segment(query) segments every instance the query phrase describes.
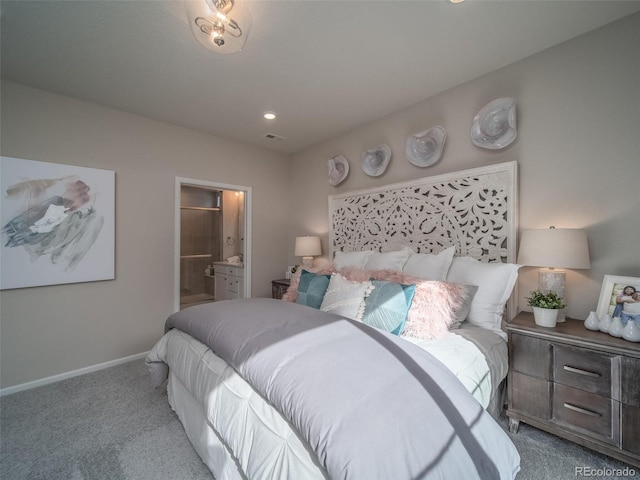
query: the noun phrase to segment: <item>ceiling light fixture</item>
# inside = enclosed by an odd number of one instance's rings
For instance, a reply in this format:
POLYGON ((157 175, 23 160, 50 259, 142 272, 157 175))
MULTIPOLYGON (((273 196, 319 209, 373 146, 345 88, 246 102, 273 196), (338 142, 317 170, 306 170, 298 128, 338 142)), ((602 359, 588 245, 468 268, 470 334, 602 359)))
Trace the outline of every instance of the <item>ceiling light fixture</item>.
POLYGON ((273 112, 265 112, 263 115, 264 118, 268 120, 272 120, 276 118, 276 114, 273 112))
POLYGON ((245 45, 251 26, 251 17, 246 7, 235 0, 202 0, 198 1, 186 1, 185 6, 189 23, 194 36, 201 45, 217 53, 230 54, 240 51, 245 45))

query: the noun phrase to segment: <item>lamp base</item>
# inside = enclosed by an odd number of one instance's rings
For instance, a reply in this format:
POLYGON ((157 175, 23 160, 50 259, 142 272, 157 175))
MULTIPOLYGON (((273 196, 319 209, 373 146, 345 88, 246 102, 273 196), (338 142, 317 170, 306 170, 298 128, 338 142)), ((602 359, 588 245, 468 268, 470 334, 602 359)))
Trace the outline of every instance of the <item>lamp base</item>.
MULTIPOLYGON (((541 292, 546 293, 552 292, 556 293, 559 297, 564 298, 564 292, 566 277, 566 273, 564 270, 556 269, 552 269, 540 268, 538 275, 538 288, 541 292)), ((566 317, 565 313, 565 309, 560 309, 558 312, 557 322, 564 322, 566 317)))
POLYGON ((305 256, 303 257, 302 258, 302 265, 305 269, 309 269, 313 267, 313 256, 305 256))

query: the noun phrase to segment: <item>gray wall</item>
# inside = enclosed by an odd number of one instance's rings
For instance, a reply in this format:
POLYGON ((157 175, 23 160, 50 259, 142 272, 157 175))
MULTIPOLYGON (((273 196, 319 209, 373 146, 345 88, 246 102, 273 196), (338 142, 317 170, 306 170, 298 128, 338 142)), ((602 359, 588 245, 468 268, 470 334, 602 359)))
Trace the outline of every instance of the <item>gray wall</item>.
POLYGON ((8 82, 3 82, 1 119, 2 155, 35 160, 114 170, 116 174, 116 280, 109 281, 1 291, 0 349, 1 383, 3 388, 87 367, 149 350, 162 333, 164 319, 173 312, 174 290, 174 185, 176 176, 251 187, 253 196, 252 292, 254 296, 270 296, 272 279, 282 277, 287 260, 286 243, 290 157, 107 108, 8 82))
MULTIPOLYGON (((640 236, 638 180, 640 176, 640 61, 637 47, 640 43, 640 13, 465 84, 297 154, 290 158, 201 133, 7 82, 2 82, 1 153, 6 156, 116 170, 116 281, 112 281, 1 291, 0 386, 4 388, 147 351, 161 334, 164 320, 173 311, 174 180, 177 176, 253 187, 253 296, 270 296, 270 280, 283 277, 284 267, 300 260, 292 255, 295 235, 320 234, 326 247, 328 224, 327 195, 517 159, 520 167, 520 228, 587 228, 591 247, 592 270, 568 272, 569 315, 582 318, 596 305, 603 274, 640 276, 640 257, 636 250, 640 236), (518 102, 518 138, 514 144, 498 152, 479 150, 469 142, 470 119, 488 100, 512 95, 518 102), (441 162, 422 170, 406 162, 403 145, 407 136, 438 123, 446 128, 449 136, 441 162), (387 142, 395 153, 388 171, 379 178, 367 177, 358 167, 362 150, 387 142), (327 159, 340 152, 351 161, 351 173, 344 183, 335 189, 327 184, 327 159), (142 210, 149 219, 142 228, 137 221, 142 210)), ((536 269, 521 269, 520 300, 536 285, 536 269)))
MULTIPOLYGON (((622 20, 430 98, 422 102, 294 155, 292 193, 297 207, 291 211, 292 221, 288 238, 290 262, 297 260, 293 255, 293 240, 297 235, 318 234, 323 238, 323 251, 327 253, 328 211, 327 195, 514 160, 519 163, 520 229, 546 228, 550 226, 587 229, 593 268, 568 272, 566 293, 569 316, 584 319, 590 310, 595 310, 604 274, 640 276, 640 255, 637 250, 640 234, 640 156, 640 13, 622 20), (472 118, 488 101, 505 96, 515 97, 518 110, 518 138, 504 150, 490 151, 473 147, 469 135, 472 118), (407 136, 435 125, 445 126, 448 135, 442 159, 434 166, 422 169, 409 164, 404 153, 407 136), (365 175, 359 166, 362 151, 386 142, 394 152, 391 162, 383 176, 373 178, 365 175), (340 153, 350 160, 350 174, 337 188, 327 184, 327 159, 340 153)), ((519 305, 526 308, 524 298, 537 284, 537 268, 526 267, 520 270, 519 305)))

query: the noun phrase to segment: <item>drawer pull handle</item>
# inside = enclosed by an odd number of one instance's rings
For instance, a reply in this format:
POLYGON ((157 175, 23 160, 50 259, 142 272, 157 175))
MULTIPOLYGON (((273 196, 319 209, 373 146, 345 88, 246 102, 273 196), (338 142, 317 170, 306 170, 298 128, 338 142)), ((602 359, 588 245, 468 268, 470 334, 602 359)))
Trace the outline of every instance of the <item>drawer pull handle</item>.
POLYGON ((571 410, 594 417, 601 417, 601 414, 585 409, 576 406, 568 403, 564 403, 564 407, 571 410))
POLYGON ((569 366, 565 365, 564 370, 582 375, 591 377, 598 378, 601 376, 599 373, 593 372, 588 371, 569 366))

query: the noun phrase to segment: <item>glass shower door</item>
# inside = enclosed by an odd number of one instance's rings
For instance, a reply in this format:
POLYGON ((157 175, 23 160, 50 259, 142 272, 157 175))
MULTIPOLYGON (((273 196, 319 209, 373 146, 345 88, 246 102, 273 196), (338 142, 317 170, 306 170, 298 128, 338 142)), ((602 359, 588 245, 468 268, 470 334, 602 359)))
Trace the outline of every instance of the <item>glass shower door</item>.
POLYGON ((182 185, 181 194, 180 219, 181 223, 180 244, 180 300, 181 308, 198 303, 214 301, 215 283, 214 278, 207 268, 211 263, 220 259, 221 251, 221 192, 209 189, 182 185))

